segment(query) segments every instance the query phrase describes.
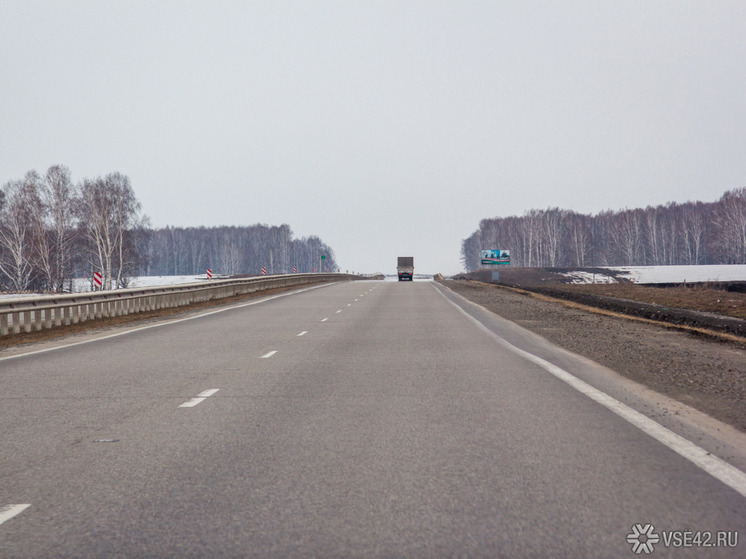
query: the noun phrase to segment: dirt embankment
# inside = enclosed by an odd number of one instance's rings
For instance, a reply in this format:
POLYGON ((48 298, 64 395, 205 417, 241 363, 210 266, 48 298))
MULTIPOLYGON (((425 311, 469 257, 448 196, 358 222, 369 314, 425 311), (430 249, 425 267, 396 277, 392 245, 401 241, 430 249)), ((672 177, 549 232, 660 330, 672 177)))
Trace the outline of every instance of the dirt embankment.
MULTIPOLYGON (((672 300, 673 307, 660 304, 590 292, 580 286, 546 287, 535 286, 527 288, 534 292, 614 312, 661 322, 735 335, 746 339, 746 319, 728 316, 686 308, 687 303, 683 298, 677 301, 672 300)), ((665 291, 666 287, 657 289, 665 291)))
MULTIPOLYGON (((513 268, 500 271, 500 285, 506 285, 614 312, 666 323, 711 331, 741 337, 746 341, 746 293, 735 283, 718 283, 654 286, 635 284, 618 277, 618 283, 604 284, 572 284, 570 277, 564 274, 575 269, 541 268, 513 268)), ((456 278, 480 281, 487 283, 491 282, 491 270, 480 270, 456 278)), ((606 278, 614 274, 613 270, 587 268, 580 271, 589 275, 596 273, 606 278)))
POLYGON ((446 280, 443 284, 470 300, 538 334, 560 346, 587 357, 655 390, 668 395, 746 431, 746 350, 743 345, 711 339, 658 324, 588 311, 571 302, 552 300, 528 292, 505 289, 499 286, 460 280, 446 280))

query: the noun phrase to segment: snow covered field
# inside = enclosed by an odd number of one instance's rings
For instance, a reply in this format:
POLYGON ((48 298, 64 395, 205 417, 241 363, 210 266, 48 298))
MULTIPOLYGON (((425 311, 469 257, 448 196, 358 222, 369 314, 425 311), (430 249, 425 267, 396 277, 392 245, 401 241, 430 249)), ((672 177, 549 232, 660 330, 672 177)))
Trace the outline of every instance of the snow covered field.
POLYGON ((175 285, 187 283, 195 283, 201 281, 205 281, 207 278, 205 274, 200 275, 186 276, 146 276, 134 278, 128 287, 151 287, 167 285, 175 285))
MULTIPOLYGON (((623 272, 620 276, 633 282, 641 284, 662 283, 737 281, 746 281, 746 265, 701 265, 697 266, 636 266, 628 267, 624 266, 606 267, 606 269, 623 272)), ((615 283, 614 277, 601 274, 592 274, 587 272, 579 271, 566 273, 565 276, 572 278, 573 283, 598 283, 615 283)))
MULTIPOLYGON (((184 276, 146 276, 133 278, 129 285, 130 288, 141 287, 152 287, 174 285, 204 281, 207 279, 205 274, 200 275, 184 276)), ((92 291, 92 280, 83 278, 74 280, 73 285, 73 291, 76 293, 83 293, 92 291)), ((1 293, 0 298, 12 298, 29 297, 37 294, 32 293, 1 293)))
MULTIPOLYGON (((153 287, 175 285, 189 283, 193 283, 206 280, 206 274, 201 275, 181 276, 145 276, 132 278, 127 288, 146 287, 153 287)), ((77 279, 74 283, 74 292, 79 293, 92 291, 92 281, 89 279, 77 279)))

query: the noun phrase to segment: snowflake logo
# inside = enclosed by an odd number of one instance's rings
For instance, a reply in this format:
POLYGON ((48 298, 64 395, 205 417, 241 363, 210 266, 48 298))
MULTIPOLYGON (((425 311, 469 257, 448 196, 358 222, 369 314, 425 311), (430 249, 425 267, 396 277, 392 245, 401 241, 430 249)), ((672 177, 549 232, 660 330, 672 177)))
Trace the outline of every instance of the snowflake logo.
POLYGON ((654 551, 654 545, 660 542, 660 537, 654 530, 654 526, 651 524, 646 524, 643 526, 640 524, 636 524, 632 526, 632 532, 626 536, 626 541, 632 545, 632 552, 636 554, 644 553, 649 554, 654 551))

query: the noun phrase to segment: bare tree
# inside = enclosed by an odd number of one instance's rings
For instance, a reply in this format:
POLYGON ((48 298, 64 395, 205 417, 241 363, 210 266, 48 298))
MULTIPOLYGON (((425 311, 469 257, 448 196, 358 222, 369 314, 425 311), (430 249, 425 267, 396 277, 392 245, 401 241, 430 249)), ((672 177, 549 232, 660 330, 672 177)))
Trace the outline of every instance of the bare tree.
POLYGON ((540 261, 543 266, 556 267, 561 257, 561 252, 565 235, 565 221, 567 212, 558 208, 549 208, 541 213, 541 231, 540 235, 541 243, 541 248, 540 261))
POLYGON ((684 264, 703 264, 706 258, 706 240, 708 225, 708 220, 706 211, 702 203, 693 204, 689 203, 682 208, 682 227, 684 242, 684 264))
POLYGON ((465 270, 470 271, 477 270, 480 266, 481 237, 479 229, 467 238, 462 241, 461 254, 461 261, 465 270))
POLYGON ((33 236, 33 216, 30 210, 32 200, 36 195, 35 189, 37 176, 34 172, 29 172, 24 180, 10 181, 3 186, 4 202, 0 212, 0 270, 7 278, 12 289, 16 291, 23 291, 29 289, 34 271, 33 236))
POLYGON ((119 173, 112 173, 103 178, 92 179, 84 179, 81 185, 81 195, 78 213, 82 228, 88 243, 89 261, 93 267, 101 271, 103 279, 103 289, 110 289, 113 284, 118 287, 122 286, 127 268, 135 257, 133 244, 128 236, 131 231, 140 225, 140 204, 137 200, 131 187, 128 177, 119 173))
POLYGON ((569 245, 572 251, 572 257, 568 262, 575 266, 585 266, 590 254, 591 248, 592 231, 590 224, 591 218, 587 215, 574 214, 569 215, 567 220, 568 224, 569 245))
POLYGON ((659 223, 660 236, 663 250, 660 264, 665 265, 671 265, 679 263, 682 251, 681 220, 679 213, 679 207, 675 204, 668 204, 661 209, 661 219, 659 223))
POLYGON ((734 264, 746 263, 746 187, 726 192, 716 204, 714 208, 712 221, 714 232, 712 243, 714 249, 723 263, 734 264))
POLYGON ((234 228, 228 228, 223 233, 220 246, 219 263, 220 261, 220 272, 231 275, 239 274, 242 269, 242 252, 237 234, 234 228))
POLYGON ((44 228, 43 271, 46 277, 49 288, 58 291, 62 291, 66 280, 72 277, 72 250, 75 239, 75 228, 76 224, 75 207, 77 195, 76 189, 71 180, 69 168, 60 165, 50 166, 40 186, 39 197, 41 203, 42 221, 44 228))

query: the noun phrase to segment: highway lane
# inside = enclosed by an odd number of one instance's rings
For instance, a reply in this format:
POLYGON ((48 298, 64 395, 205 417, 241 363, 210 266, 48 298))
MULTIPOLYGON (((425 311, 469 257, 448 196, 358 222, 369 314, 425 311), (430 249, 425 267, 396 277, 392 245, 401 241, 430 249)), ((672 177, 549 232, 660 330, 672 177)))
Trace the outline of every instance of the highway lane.
MULTIPOLYGON (((495 341, 496 334, 589 380, 593 366, 497 320, 480 327, 429 282, 400 283, 356 282, 318 288, 200 317, 49 352, 0 361, 0 426, 2 433, 0 472, 0 510, 14 503, 31 505, 0 525, 0 557, 454 557, 634 557, 626 538, 633 525, 652 523, 658 532, 682 530, 736 531, 745 538, 746 498, 530 360, 495 341)), ((655 556, 704 556, 702 549, 666 548, 656 543, 655 556)), ((707 557, 743 557, 743 541, 739 548, 704 549, 707 557)))

